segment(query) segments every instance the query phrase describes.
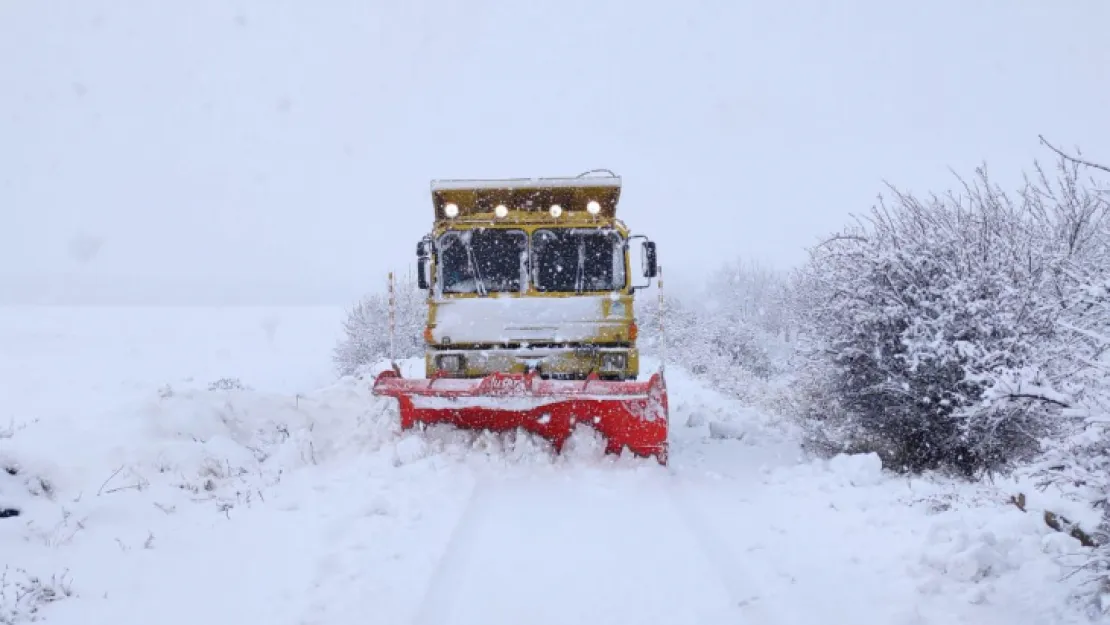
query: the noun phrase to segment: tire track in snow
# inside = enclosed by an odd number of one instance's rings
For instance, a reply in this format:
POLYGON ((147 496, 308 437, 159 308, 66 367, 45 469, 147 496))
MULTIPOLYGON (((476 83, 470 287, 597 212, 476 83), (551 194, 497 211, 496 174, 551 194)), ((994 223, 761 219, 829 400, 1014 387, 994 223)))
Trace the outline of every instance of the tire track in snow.
MULTIPOLYGON (((555 473, 480 477, 419 604, 414 625, 505 625, 578 622, 630 623, 665 622, 669 625, 734 624, 767 612, 742 588, 743 582, 727 578, 729 567, 714 561, 713 546, 704 544, 707 536, 667 492, 674 477, 619 470, 560 470, 555 473)), ((782 619, 763 619, 759 624, 780 625, 782 619)))
POLYGON ((490 477, 478 476, 462 512, 449 538, 444 551, 431 575, 416 614, 413 620, 413 625, 441 625, 446 622, 452 607, 456 601, 455 594, 458 589, 458 584, 453 582, 459 570, 465 568, 464 562, 467 557, 464 553, 466 543, 475 533, 475 527, 481 522, 476 520, 481 517, 488 504, 490 489, 490 477))
POLYGON ((748 619, 761 625, 800 625, 817 622, 813 619, 800 619, 791 609, 784 605, 770 606, 768 594, 764 585, 756 581, 756 577, 745 572, 744 559, 738 556, 727 540, 721 537, 706 520, 690 494, 688 482, 673 474, 666 487, 671 503, 706 558, 711 563, 727 589, 733 604, 748 619))
POLYGON ((424 470, 407 475, 403 472, 391 474, 384 483, 382 477, 368 479, 364 470, 355 470, 319 490, 322 497, 311 506, 327 511, 321 515, 327 523, 321 526, 321 547, 316 559, 316 573, 305 598, 299 623, 307 625, 363 622, 369 613, 385 623, 407 623, 423 604, 421 600, 426 590, 420 585, 431 578, 460 531, 460 523, 471 508, 475 495, 475 477, 454 475, 438 477, 431 484, 424 470))

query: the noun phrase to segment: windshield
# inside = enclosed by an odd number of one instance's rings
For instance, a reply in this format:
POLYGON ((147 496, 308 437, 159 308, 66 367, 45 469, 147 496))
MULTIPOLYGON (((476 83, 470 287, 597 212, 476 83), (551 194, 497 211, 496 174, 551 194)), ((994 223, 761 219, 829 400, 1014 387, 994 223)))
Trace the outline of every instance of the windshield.
POLYGON ((622 289, 625 285, 624 259, 620 236, 615 231, 581 230, 537 230, 533 236, 533 277, 536 290, 547 292, 606 291, 622 289))
POLYGON ((439 240, 439 261, 442 273, 442 290, 446 293, 468 293, 511 292, 522 291, 527 282, 526 263, 527 237, 524 231, 489 228, 479 228, 458 232, 447 232, 439 240))

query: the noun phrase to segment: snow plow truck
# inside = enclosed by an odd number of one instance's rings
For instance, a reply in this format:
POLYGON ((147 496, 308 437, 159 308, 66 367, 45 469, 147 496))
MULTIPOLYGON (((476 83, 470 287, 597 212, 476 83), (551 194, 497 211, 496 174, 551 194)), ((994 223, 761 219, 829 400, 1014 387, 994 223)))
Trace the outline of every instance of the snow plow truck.
POLYGON ((397 398, 402 429, 440 423, 466 429, 500 431, 524 430, 550 440, 558 452, 578 424, 594 428, 606 440, 606 453, 629 452, 667 464, 668 398, 662 370, 641 376, 633 295, 659 275, 655 243, 631 232, 616 216, 622 178, 605 169, 567 178, 483 180, 435 180, 431 182, 434 228, 417 243, 417 280, 419 288, 428 291, 424 379, 405 378, 396 364, 374 379, 373 394, 397 398))

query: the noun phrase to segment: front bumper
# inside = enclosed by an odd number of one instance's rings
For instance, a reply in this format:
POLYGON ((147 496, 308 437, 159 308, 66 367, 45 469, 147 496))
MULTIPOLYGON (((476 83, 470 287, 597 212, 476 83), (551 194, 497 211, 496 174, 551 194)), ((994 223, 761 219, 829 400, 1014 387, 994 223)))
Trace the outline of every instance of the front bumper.
POLYGON ((596 373, 601 379, 635 379, 639 373, 638 350, 633 347, 598 347, 523 348, 513 349, 445 349, 431 348, 426 354, 426 373, 428 377, 435 375, 460 378, 480 378, 495 372, 524 373, 534 369, 541 377, 559 379, 584 379, 591 373, 596 373))

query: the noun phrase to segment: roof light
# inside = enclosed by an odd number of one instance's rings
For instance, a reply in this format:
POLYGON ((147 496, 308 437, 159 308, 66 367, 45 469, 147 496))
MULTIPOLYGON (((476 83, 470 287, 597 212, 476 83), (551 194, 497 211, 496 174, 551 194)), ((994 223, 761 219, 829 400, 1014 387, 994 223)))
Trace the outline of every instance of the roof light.
POLYGON ((550 213, 553 218, 558 218, 562 213, 562 207, 557 204, 553 204, 550 209, 550 213))
POLYGON ((592 215, 598 215, 601 209, 600 203, 595 200, 590 200, 587 204, 587 212, 592 215))
POLYGON ((449 218, 453 218, 458 215, 459 211, 457 204, 453 203, 447 203, 444 207, 444 212, 449 218))
POLYGON ((495 207, 494 212, 497 218, 505 218, 508 214, 508 208, 504 204, 500 204, 495 207))

